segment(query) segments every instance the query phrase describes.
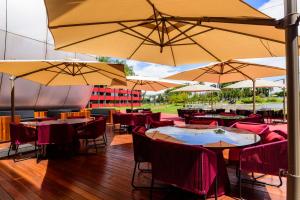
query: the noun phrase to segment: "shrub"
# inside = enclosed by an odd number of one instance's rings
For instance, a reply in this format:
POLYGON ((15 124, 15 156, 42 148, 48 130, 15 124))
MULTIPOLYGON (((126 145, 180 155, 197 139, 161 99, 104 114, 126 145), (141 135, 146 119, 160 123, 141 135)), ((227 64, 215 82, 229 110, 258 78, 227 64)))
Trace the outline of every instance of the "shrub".
MULTIPOLYGON (((253 98, 251 97, 246 97, 248 98, 243 98, 239 101, 242 101, 240 102, 246 104, 253 103, 253 98)), ((256 103, 263 103, 265 100, 262 98, 258 96, 256 96, 256 103)))

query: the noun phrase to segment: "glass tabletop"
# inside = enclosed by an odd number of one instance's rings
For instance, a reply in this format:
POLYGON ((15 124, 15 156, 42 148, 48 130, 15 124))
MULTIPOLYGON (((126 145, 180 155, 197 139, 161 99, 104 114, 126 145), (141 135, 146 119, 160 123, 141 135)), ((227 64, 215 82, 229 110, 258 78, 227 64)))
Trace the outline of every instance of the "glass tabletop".
POLYGON ((220 127, 201 125, 184 125, 182 126, 171 126, 161 127, 153 129, 149 129, 146 133, 147 136, 153 139, 158 139, 166 141, 186 144, 193 145, 201 145, 208 148, 230 148, 247 146, 252 145, 260 141, 260 136, 254 133, 247 131, 239 129, 219 126, 220 127))

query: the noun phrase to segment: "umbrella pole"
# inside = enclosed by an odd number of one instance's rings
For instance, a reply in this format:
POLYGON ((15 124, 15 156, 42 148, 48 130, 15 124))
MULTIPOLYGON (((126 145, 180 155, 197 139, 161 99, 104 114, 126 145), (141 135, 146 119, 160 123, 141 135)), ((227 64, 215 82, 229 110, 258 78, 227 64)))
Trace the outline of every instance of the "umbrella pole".
POLYGON ((14 122, 15 122, 15 77, 13 76, 10 77, 11 83, 11 121, 14 122))
POLYGON ((138 83, 135 83, 131 90, 131 112, 133 112, 133 91, 137 84, 138 83))
POLYGON ((299 119, 300 115, 299 108, 299 68, 298 35, 298 21, 297 4, 297 0, 285 0, 285 13, 284 24, 286 24, 285 29, 286 60, 287 72, 287 85, 288 115, 288 163, 287 186, 287 200, 296 200, 300 199, 300 147, 299 143, 300 137, 300 126, 299 119))
MULTIPOLYGON (((283 88, 283 122, 287 121, 286 120, 286 91, 284 86, 283 88)), ((283 79, 283 84, 285 87, 285 79, 283 79)))
POLYGON ((256 83, 255 79, 252 80, 253 84, 253 114, 257 113, 256 112, 256 83))

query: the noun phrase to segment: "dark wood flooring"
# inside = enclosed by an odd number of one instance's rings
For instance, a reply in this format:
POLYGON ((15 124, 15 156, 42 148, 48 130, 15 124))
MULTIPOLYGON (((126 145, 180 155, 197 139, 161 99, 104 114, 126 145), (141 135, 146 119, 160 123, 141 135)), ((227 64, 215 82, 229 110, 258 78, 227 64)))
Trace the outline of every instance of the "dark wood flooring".
MULTIPOLYGON (((37 163, 35 158, 15 162, 10 158, 0 160, 0 199, 28 199, 32 200, 37 199, 71 199, 75 200, 88 199, 121 200, 133 199, 138 200, 149 199, 149 191, 141 190, 133 190, 130 183, 134 164, 132 146, 131 135, 125 134, 115 134, 109 131, 108 135, 109 142, 107 147, 103 148, 96 154, 91 149, 91 154, 87 155, 80 155, 67 159, 42 160, 41 162, 37 163)), ((281 188, 266 186, 245 185, 243 188, 243 197, 250 200, 275 199, 273 200, 285 199, 286 195, 286 181, 284 178, 284 184, 281 188)), ((159 200, 165 199, 175 200, 198 199, 193 195, 174 188, 167 191, 155 191, 152 199, 159 200)), ((237 199, 237 182, 233 168, 227 168, 230 174, 232 193, 225 196, 219 197, 220 200, 237 199)), ((137 178, 138 182, 146 185, 150 184, 150 174, 140 174, 137 178)), ((262 179, 273 182, 278 182, 278 177, 267 176, 262 179)), ((8 144, 1 144, 0 148, 4 148, 8 144)))

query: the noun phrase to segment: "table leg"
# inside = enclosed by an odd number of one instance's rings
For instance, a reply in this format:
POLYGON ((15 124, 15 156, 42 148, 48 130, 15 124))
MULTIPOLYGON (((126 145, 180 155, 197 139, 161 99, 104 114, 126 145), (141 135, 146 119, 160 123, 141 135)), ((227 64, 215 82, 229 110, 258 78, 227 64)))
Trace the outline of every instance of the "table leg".
POLYGON ((218 196, 219 196, 230 193, 231 188, 230 187, 230 182, 227 170, 225 161, 223 155, 223 150, 219 149, 221 150, 214 150, 215 154, 216 153, 218 165, 218 190, 217 192, 218 196))

